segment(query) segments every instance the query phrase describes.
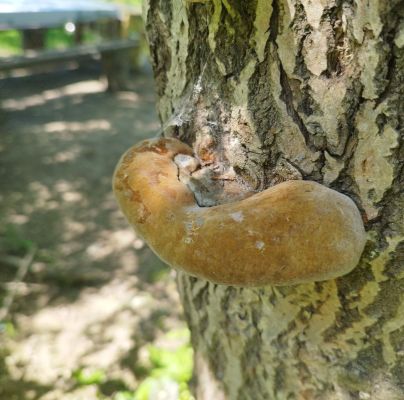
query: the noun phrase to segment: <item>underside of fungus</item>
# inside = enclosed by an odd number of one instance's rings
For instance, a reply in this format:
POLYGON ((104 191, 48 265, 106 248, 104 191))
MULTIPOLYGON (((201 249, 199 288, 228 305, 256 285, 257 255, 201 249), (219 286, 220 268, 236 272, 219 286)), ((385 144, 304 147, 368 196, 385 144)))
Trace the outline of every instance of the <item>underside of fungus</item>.
POLYGON ((143 141, 127 151, 120 161, 115 172, 113 186, 115 195, 122 210, 129 222, 160 258, 174 268, 216 283, 241 286, 286 285, 331 279, 348 273, 357 265, 365 244, 366 238, 361 216, 354 202, 346 196, 312 181, 290 181, 284 182, 242 200, 210 207, 200 207, 188 186, 179 180, 179 170, 173 159, 179 154, 192 155, 192 149, 178 140, 161 138, 143 141))

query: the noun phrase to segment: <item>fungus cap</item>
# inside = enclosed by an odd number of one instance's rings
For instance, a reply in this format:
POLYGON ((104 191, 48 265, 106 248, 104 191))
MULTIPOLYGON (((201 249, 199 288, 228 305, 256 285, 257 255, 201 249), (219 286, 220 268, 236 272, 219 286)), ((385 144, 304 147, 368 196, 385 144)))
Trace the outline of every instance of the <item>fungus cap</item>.
POLYGON ((129 222, 160 258, 174 268, 216 283, 241 286, 286 285, 331 279, 349 273, 358 263, 366 241, 366 236, 360 213, 353 201, 345 195, 312 181, 291 181, 283 182, 243 200, 211 207, 199 207, 192 192, 178 178, 178 166, 173 162, 177 154, 192 155, 192 149, 178 140, 170 138, 144 140, 128 150, 117 165, 113 182, 114 193, 122 210, 129 222))

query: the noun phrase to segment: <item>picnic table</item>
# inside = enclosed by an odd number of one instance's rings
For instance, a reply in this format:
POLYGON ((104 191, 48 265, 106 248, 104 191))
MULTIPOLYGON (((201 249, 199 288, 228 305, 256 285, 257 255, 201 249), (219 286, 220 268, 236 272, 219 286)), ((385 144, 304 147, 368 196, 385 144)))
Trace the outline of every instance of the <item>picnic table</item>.
POLYGON ((123 8, 115 4, 96 0, 0 0, 0 31, 15 29, 22 32, 24 55, 0 58, 0 71, 9 71, 19 68, 30 68, 42 64, 46 64, 80 60, 84 58, 100 57, 108 82, 108 88, 114 91, 126 85, 129 65, 128 51, 135 49, 138 45, 138 38, 128 37, 123 36, 122 23, 123 16, 128 13, 140 15, 138 10, 127 7, 123 8), (66 49, 50 50, 44 49, 44 39, 47 29, 70 26, 75 35, 75 46, 66 49), (104 36, 100 42, 89 44, 82 44, 82 27, 87 25, 109 27, 103 32, 104 36))

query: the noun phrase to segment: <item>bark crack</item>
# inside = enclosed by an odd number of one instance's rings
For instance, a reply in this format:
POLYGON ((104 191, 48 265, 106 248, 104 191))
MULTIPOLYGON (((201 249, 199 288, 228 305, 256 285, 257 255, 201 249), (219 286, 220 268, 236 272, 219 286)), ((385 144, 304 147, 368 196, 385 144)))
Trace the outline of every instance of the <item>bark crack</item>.
MULTIPOLYGON (((306 144, 310 150, 315 151, 319 150, 315 146, 311 141, 311 137, 309 132, 306 127, 302 119, 294 107, 293 102, 293 95, 288 79, 287 75, 282 65, 278 56, 277 55, 280 74, 280 82, 282 89, 281 96, 280 98, 285 104, 288 115, 291 117, 298 127, 304 138, 306 144)), ((324 146, 321 150, 325 150, 324 146)))

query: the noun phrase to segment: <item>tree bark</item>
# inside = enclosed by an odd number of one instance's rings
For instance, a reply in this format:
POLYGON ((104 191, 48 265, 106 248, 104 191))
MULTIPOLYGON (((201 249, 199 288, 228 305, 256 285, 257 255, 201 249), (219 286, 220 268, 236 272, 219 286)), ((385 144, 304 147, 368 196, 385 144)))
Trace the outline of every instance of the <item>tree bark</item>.
POLYGON ((404 142, 403 138, 404 92, 404 4, 402 0, 204 0, 147 0, 143 7, 157 89, 159 110, 165 136, 175 136, 193 146, 205 169, 220 172, 217 187, 200 200, 203 206, 231 199, 235 192, 259 191, 286 179, 314 180, 345 194, 355 201, 362 213, 368 235, 368 242, 360 263, 351 273, 336 280, 284 287, 270 287, 251 289, 220 286, 178 273, 178 284, 195 351, 196 400, 323 399, 404 399, 404 142))

